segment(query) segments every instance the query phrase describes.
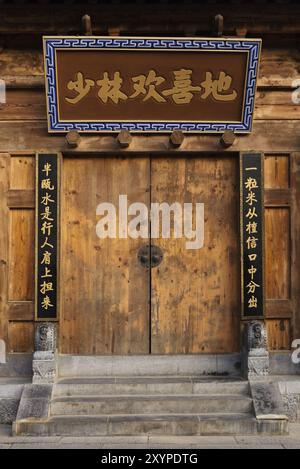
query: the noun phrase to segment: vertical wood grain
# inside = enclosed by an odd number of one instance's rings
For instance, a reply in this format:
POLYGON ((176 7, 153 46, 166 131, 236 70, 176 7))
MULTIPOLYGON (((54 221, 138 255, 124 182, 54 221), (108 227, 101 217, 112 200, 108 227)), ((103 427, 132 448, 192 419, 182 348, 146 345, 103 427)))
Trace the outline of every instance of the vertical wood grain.
POLYGON ((147 243, 147 239, 99 239, 96 235, 96 223, 101 218, 96 216, 96 206, 102 202, 109 202, 118 207, 119 194, 128 194, 128 204, 139 201, 149 206, 149 162, 148 158, 131 159, 111 158, 77 159, 64 159, 62 175, 63 183, 62 194, 63 202, 61 224, 62 235, 61 252, 61 328, 60 340, 62 353, 100 354, 114 354, 149 353, 149 272, 142 268, 137 259, 138 250, 141 245, 147 243))
POLYGON ((205 232, 204 247, 198 250, 186 250, 185 239, 153 239, 152 243, 161 247, 164 252, 164 259, 158 268, 153 268, 151 281, 152 291, 152 353, 222 353, 239 351, 240 297, 240 262, 238 208, 239 180, 237 158, 210 158, 202 155, 198 158, 152 158, 151 186, 152 202, 205 203, 205 232))
POLYGON ((9 252, 9 296, 8 294, 9 301, 29 301, 34 299, 34 255, 35 223, 34 210, 28 209, 14 209, 10 211, 10 224, 9 237, 10 241, 9 252))
POLYGON ((269 299, 286 299, 290 298, 291 267, 290 260, 290 208, 265 208, 265 256, 266 262, 265 266, 266 270, 266 297, 269 299))
POLYGON ((1 222, 0 239, 0 338, 6 342, 7 342, 8 338, 7 306, 7 286, 8 264, 8 256, 9 234, 8 224, 9 212, 6 201, 6 194, 9 187, 9 167, 10 155, 5 153, 0 153, 0 218, 1 222))

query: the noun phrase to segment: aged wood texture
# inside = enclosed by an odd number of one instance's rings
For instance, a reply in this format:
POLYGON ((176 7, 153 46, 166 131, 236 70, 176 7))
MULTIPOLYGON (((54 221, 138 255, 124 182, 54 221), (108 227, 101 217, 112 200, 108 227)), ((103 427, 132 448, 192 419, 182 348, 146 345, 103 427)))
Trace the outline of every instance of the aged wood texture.
MULTIPOLYGON (((0 126, 0 151, 20 152, 20 153, 36 151, 62 151, 66 154, 82 156, 82 152, 87 153, 97 152, 113 156, 120 150, 114 135, 105 135, 84 136, 76 149, 69 149, 64 135, 48 135, 46 121, 22 121, 22 125, 17 121, 1 121, 0 126)), ((300 150, 300 120, 293 120, 270 120, 254 121, 253 132, 249 135, 242 135, 238 136, 234 145, 225 151, 229 153, 233 151, 249 151, 249 148, 256 148, 263 152, 287 152, 300 150)), ((172 149, 168 135, 141 136, 133 135, 132 142, 129 149, 123 149, 122 153, 132 155, 150 153, 163 156, 169 154, 170 150, 174 156, 183 152, 189 152, 197 154, 201 152, 213 152, 217 154, 223 153, 224 149, 220 144, 220 135, 187 135, 179 149, 172 149)))
POLYGON ((9 350, 11 352, 26 353, 33 352, 34 346, 34 322, 9 322, 8 328, 8 332, 9 350))
MULTIPOLYGON (((7 83, 8 87, 6 101, 6 105, 0 105, 0 121, 15 120, 46 120, 46 103, 44 89, 24 89, 24 84, 20 83, 18 88, 11 89, 10 78, 7 83)), ((278 120, 289 119, 300 120, 300 106, 292 102, 292 91, 291 87, 293 80, 290 80, 289 85, 285 85, 290 89, 271 91, 262 87, 257 93, 256 99, 254 116, 255 120, 278 120)), ((300 94, 294 91, 298 98, 300 94)))
POLYGON ((65 353, 98 354, 136 354, 149 352, 149 274, 137 261, 138 248, 148 240, 138 239, 99 239, 96 235, 96 223, 101 217, 96 215, 97 205, 101 202, 109 202, 118 207, 119 194, 128 194, 128 204, 137 201, 143 202, 149 207, 149 158, 132 159, 110 158, 64 159, 63 164, 62 214, 61 225, 62 232, 61 243, 61 289, 60 352, 65 353))
POLYGON ((290 349, 292 339, 294 332, 292 325, 298 313, 295 303, 298 294, 294 287, 293 270, 294 254, 293 241, 295 234, 294 222, 293 222, 295 207, 294 189, 295 183, 292 176, 291 169, 293 162, 291 155, 286 153, 278 154, 265 154, 265 244, 266 304, 266 318, 274 318, 267 321, 270 350, 290 349))
POLYGON ((265 212, 265 241, 266 263, 266 297, 272 299, 286 299, 290 298, 290 212, 289 208, 267 208, 265 212))
POLYGON ((256 35, 270 38, 274 41, 287 38, 291 35, 300 34, 299 19, 299 5, 295 2, 283 1, 269 2, 263 1, 251 3, 239 0, 201 2, 201 7, 193 1, 186 1, 183 8, 180 2, 151 1, 143 2, 125 2, 117 1, 105 4, 105 8, 101 8, 92 0, 87 2, 84 8, 75 1, 64 1, 55 3, 55 10, 52 2, 38 2, 38 6, 29 2, 28 20, 24 22, 24 2, 5 3, 2 8, 3 19, 0 30, 2 35, 8 35, 15 42, 21 43, 29 37, 34 36, 37 42, 41 34, 78 34, 81 29, 80 19, 87 9, 93 21, 93 34, 106 34, 110 29, 119 30, 121 34, 131 34, 140 35, 151 34, 156 36, 160 34, 193 35, 211 36, 211 21, 219 10, 224 17, 224 26, 223 35, 228 36, 234 35, 239 31, 247 30, 250 37, 256 35), (116 15, 116 10, 122 9, 121 15, 116 15))
POLYGON ((300 202, 299 204, 300 196, 300 152, 291 153, 291 182, 293 197, 293 201, 291 215, 291 277, 292 281, 291 286, 291 290, 294 307, 293 326, 293 338, 297 340, 300 336, 300 276, 299 260, 300 258, 300 202))
MULTIPOLYGON (((44 83, 43 60, 41 50, 3 49, 0 53, 0 72, 1 76, 7 83, 7 88, 30 88, 41 87, 44 83)), ((300 53, 297 48, 289 45, 289 47, 273 48, 265 47, 263 43, 259 76, 258 83, 259 91, 263 88, 270 88, 282 89, 291 88, 294 80, 299 78, 299 74, 298 70, 300 57, 300 53)), ((262 94, 258 93, 258 101, 266 99, 269 104, 274 104, 274 94, 270 93, 262 94)), ((287 94, 281 93, 280 103, 288 103, 288 98, 287 94)))
POLYGON ((7 311, 7 317, 6 321, 8 352, 31 352, 33 348, 34 288, 34 229, 35 225, 34 210, 35 160, 34 155, 7 155, 7 188, 1 199, 6 207, 5 222, 3 226, 2 234, 7 237, 8 243, 6 251, 8 257, 6 275, 4 284, 6 289, 6 304, 3 309, 7 311))
POLYGON ((8 272, 8 256, 9 236, 8 223, 7 223, 9 216, 6 200, 6 195, 9 185, 9 162, 10 158, 9 154, 2 154, 0 156, 0 218, 1 222, 0 239, 0 338, 7 342, 8 336, 7 306, 7 286, 8 280, 7 276, 8 272))
POLYGON ((291 346, 290 340, 291 336, 290 329, 290 321, 283 319, 277 320, 273 319, 271 320, 267 320, 267 324, 268 340, 269 350, 289 350, 291 346))
POLYGON ((151 201, 156 202, 205 203, 205 225, 204 248, 195 250, 187 250, 185 245, 186 239, 152 239, 152 243, 162 248, 165 257, 159 267, 152 269, 151 283, 152 293, 152 324, 151 347, 152 353, 218 353, 239 351, 240 293, 238 202, 238 158, 211 158, 201 155, 201 158, 174 159, 170 158, 153 158, 151 165, 151 201))
POLYGON ((25 209, 15 209, 10 211, 10 221, 9 240, 10 238, 9 253, 10 257, 9 262, 9 279, 8 292, 9 301, 26 301, 34 299, 34 225, 35 227, 34 211, 25 209))

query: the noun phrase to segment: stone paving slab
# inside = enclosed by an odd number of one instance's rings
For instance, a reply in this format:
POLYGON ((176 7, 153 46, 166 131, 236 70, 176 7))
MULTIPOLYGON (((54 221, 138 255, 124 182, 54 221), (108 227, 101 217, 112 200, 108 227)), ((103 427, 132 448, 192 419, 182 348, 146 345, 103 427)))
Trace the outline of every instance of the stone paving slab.
POLYGON ((105 449, 155 449, 159 450, 172 449, 192 449, 196 450, 211 449, 300 449, 300 424, 290 424, 290 436, 281 436, 217 436, 163 436, 153 435, 129 436, 103 437, 99 436, 89 437, 61 437, 57 436, 51 437, 41 437, 33 436, 29 437, 21 436, 15 437, 10 434, 11 430, 10 426, 4 425, 0 426, 0 449, 105 449))

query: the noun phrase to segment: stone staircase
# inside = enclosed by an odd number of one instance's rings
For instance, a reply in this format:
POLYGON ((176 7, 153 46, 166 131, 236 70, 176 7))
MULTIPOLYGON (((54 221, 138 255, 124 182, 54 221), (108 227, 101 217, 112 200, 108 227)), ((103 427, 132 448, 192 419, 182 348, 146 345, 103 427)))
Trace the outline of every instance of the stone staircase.
POLYGON ((160 376, 81 377, 65 377, 60 379, 53 385, 36 385, 24 392, 24 402, 20 406, 19 413, 15 427, 15 434, 43 435, 102 436, 155 434, 174 435, 243 435, 260 433, 279 434, 286 432, 287 420, 256 419, 249 382, 238 378, 182 376, 160 376), (39 416, 21 412, 30 403, 25 401, 32 397, 32 408, 42 409, 39 416), (48 392, 49 398, 44 398, 48 392))

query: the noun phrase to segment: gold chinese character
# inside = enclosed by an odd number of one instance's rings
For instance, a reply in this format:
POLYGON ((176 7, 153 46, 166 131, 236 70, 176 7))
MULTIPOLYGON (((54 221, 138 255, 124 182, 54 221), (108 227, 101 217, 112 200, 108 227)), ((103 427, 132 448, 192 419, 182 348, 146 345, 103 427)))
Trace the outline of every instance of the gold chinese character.
POLYGON ((246 226, 246 232, 250 234, 254 234, 257 233, 257 226, 258 226, 256 222, 248 222, 248 224, 246 226))
POLYGON ((115 72, 112 80, 109 79, 108 72, 104 72, 103 79, 97 80, 97 84, 100 88, 98 92, 98 96, 102 102, 107 103, 108 99, 111 99, 117 105, 120 99, 125 100, 127 99, 127 95, 120 90, 123 80, 120 75, 120 72, 115 72))
POLYGON ((51 207, 47 206, 46 205, 45 210, 42 214, 41 212, 41 219, 44 220, 53 221, 53 218, 49 217, 52 215, 52 211, 51 213, 50 208, 51 207))
POLYGON ((253 253, 252 254, 248 254, 248 259, 252 262, 256 260, 257 258, 257 254, 253 253))
POLYGON ((44 294, 48 291, 53 291, 53 284, 52 282, 48 282, 44 281, 40 286, 40 291, 43 295, 44 294))
POLYGON ((48 177, 49 173, 50 172, 52 171, 51 166, 51 164, 50 163, 46 163, 43 168, 42 171, 43 172, 45 172, 47 177, 48 177))
POLYGON ((256 284, 252 279, 249 284, 247 286, 248 290, 248 294, 254 294, 256 290, 256 288, 258 288, 261 286, 258 284, 256 284))
POLYGON ((48 242, 48 237, 46 237, 44 242, 42 246, 41 245, 41 249, 45 248, 46 246, 52 248, 53 250, 54 246, 48 242))
POLYGON ((40 277, 43 278, 51 278, 54 276, 51 273, 51 269, 47 267, 45 267, 44 273, 45 274, 40 277))
POLYGON ((46 295, 43 299, 41 305, 43 309, 48 310, 49 307, 53 307, 53 304, 51 304, 51 301, 48 295, 46 295))
POLYGON ((52 224, 47 222, 46 220, 42 225, 41 230, 41 232, 45 235, 47 231, 47 235, 50 236, 52 228, 53 228, 53 225, 52 224))
POLYGON ((88 79, 84 79, 84 77, 82 73, 81 72, 77 72, 76 77, 77 77, 74 81, 70 80, 67 84, 67 88, 72 91, 74 91, 77 93, 77 97, 71 98, 66 97, 65 100, 70 103, 72 104, 76 104, 77 103, 81 100, 87 95, 91 88, 95 84, 94 80, 88 79))
POLYGON ((52 198, 51 200, 51 195, 48 194, 48 192, 46 192, 45 196, 42 197, 41 204, 45 205, 46 207, 49 203, 50 202, 54 203, 55 202, 52 198))
POLYGON ((248 250, 253 249, 255 249, 257 247, 257 243, 258 239, 253 236, 251 238, 250 235, 246 241, 248 250))
POLYGON ((231 101, 235 100, 237 96, 237 93, 234 89, 231 93, 225 94, 220 94, 229 90, 232 82, 232 78, 230 75, 226 75, 225 71, 219 71, 219 79, 212 79, 212 72, 206 72, 206 79, 201 84, 205 91, 201 97, 202 99, 206 99, 208 96, 212 95, 215 100, 220 101, 231 101))
POLYGON ((52 253, 48 251, 44 251, 46 252, 43 252, 43 257, 41 261, 41 265, 42 264, 50 265, 51 263, 51 257, 52 253))
POLYGON ((182 69, 173 72, 175 77, 174 82, 173 88, 166 90, 162 91, 163 96, 172 96, 173 101, 177 104, 185 104, 189 103, 193 97, 193 92, 201 91, 201 87, 192 85, 191 75, 193 70, 182 69))
POLYGON ((247 204, 251 206, 252 206, 254 202, 257 202, 257 199, 255 197, 255 193, 252 191, 250 191, 247 196, 246 201, 247 204))
POLYGON ((41 182, 41 189, 45 189, 54 190, 54 186, 52 184, 51 186, 51 181, 48 177, 47 179, 43 179, 41 182))
POLYGON ((255 178, 249 177, 245 183, 246 190, 247 189, 251 190, 257 188, 258 188, 257 180, 255 178))
POLYGON ((248 273, 250 274, 251 280, 253 280, 254 276, 257 271, 257 269, 252 265, 250 266, 252 267, 248 269, 248 273))
POLYGON ((248 304, 249 308, 257 308, 257 298, 252 295, 252 297, 248 300, 248 304))
POLYGON ((135 91, 129 98, 135 98, 140 95, 145 95, 142 101, 146 101, 151 98, 158 102, 166 102, 166 100, 157 92, 156 88, 164 82, 165 78, 156 75, 156 73, 154 70, 150 70, 147 75, 141 75, 133 77, 132 80, 134 84, 133 87, 135 91))
POLYGON ((249 218, 250 220, 254 218, 255 217, 257 218, 258 216, 256 212, 256 208, 254 206, 253 208, 249 208, 249 209, 246 215, 246 218, 249 218))

